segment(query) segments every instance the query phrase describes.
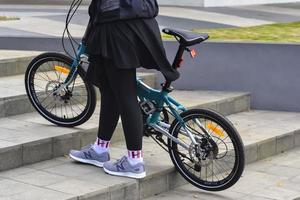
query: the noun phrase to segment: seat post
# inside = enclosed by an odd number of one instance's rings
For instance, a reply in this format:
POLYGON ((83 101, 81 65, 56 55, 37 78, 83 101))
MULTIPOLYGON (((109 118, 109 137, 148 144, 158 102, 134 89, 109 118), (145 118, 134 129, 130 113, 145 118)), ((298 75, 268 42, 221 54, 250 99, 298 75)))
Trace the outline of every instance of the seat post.
POLYGON ((182 61, 182 57, 185 50, 186 46, 180 44, 180 45, 177 51, 175 58, 173 62, 172 67, 175 69, 179 68, 182 61))
MULTIPOLYGON (((186 46, 180 44, 178 49, 174 60, 172 66, 175 70, 176 69, 180 67, 180 63, 182 62, 182 57, 185 50, 186 46)), ((163 88, 162 89, 167 92, 170 92, 174 89, 171 86, 171 81, 166 81, 163 85, 162 83, 163 88)))

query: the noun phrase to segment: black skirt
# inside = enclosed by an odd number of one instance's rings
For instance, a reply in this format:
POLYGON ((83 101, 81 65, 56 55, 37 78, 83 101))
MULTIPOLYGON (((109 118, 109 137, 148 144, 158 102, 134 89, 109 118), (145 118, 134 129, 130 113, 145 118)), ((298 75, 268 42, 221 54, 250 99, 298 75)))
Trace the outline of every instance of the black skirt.
MULTIPOLYGON (((142 67, 149 69, 156 69, 162 72, 166 79, 173 81, 179 78, 179 72, 171 67, 171 65, 167 59, 160 34, 160 31, 156 19, 133 19, 135 20, 118 21, 100 24, 95 25, 90 34, 87 45, 87 53, 93 57, 97 56, 99 58, 110 59, 115 67, 122 69, 126 69, 142 67)), ((96 64, 91 64, 90 67, 102 67, 96 64)), ((87 72, 87 77, 96 77, 95 75, 91 76, 87 72)), ((88 70, 91 71, 102 71, 100 70, 88 70)))

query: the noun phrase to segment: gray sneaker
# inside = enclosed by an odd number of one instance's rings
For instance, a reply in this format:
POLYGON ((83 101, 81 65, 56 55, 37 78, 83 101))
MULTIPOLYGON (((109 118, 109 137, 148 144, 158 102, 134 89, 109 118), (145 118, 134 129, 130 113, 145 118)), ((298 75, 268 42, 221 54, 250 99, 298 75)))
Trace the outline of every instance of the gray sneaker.
POLYGON ((103 167, 103 164, 108 161, 110 160, 110 156, 108 152, 103 153, 98 155, 92 147, 92 144, 82 148, 83 149, 79 151, 75 150, 71 150, 69 154, 70 157, 75 160, 79 162, 80 162, 93 165, 100 167, 103 167))
POLYGON ((139 178, 137 179, 143 178, 146 176, 145 167, 144 163, 139 163, 135 165, 131 165, 128 160, 126 156, 125 156, 120 159, 114 162, 108 162, 104 163, 103 168, 106 173, 113 175, 126 177, 135 178, 139 178))

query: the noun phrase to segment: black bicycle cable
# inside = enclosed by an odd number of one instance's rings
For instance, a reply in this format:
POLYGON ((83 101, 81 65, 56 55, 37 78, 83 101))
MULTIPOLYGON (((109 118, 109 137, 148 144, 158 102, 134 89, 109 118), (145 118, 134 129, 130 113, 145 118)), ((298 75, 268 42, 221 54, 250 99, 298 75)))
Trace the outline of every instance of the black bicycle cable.
POLYGON ((74 53, 75 55, 76 53, 76 51, 74 43, 77 45, 79 45, 79 43, 74 39, 69 30, 69 25, 71 21, 78 9, 82 2, 82 0, 73 0, 71 4, 67 13, 66 19, 65 22, 65 28, 63 32, 62 39, 62 45, 64 50, 67 55, 74 59, 75 59, 68 51, 66 48, 64 39, 67 34, 67 37, 74 53))
POLYGON ((66 17, 65 26, 62 37, 62 42, 61 40, 63 48, 66 54, 70 56, 71 57, 72 57, 68 52, 65 47, 65 43, 64 42, 66 30, 68 29, 68 21, 71 10, 74 8, 75 0, 73 0, 71 4, 68 12, 66 17))
MULTIPOLYGON (((76 12, 82 1, 83 0, 76 0, 76 1, 74 0, 73 6, 72 4, 69 14, 68 12, 68 15, 66 21, 66 28, 67 36, 69 40, 69 42, 71 45, 72 49, 74 53, 75 55, 76 53, 76 51, 74 43, 78 44, 72 36, 69 30, 69 25, 73 17, 76 12), (75 10, 73 12, 73 10, 75 6, 75 10)), ((73 57, 70 55, 69 55, 69 56, 73 57)))
MULTIPOLYGON (((70 18, 68 22, 68 25, 70 23, 73 17, 77 11, 82 2, 82 0, 77 0, 78 3, 70 18)), ((68 35, 72 40, 72 41, 78 45, 80 44, 74 39, 69 31, 69 29, 67 29, 67 33, 68 35)))

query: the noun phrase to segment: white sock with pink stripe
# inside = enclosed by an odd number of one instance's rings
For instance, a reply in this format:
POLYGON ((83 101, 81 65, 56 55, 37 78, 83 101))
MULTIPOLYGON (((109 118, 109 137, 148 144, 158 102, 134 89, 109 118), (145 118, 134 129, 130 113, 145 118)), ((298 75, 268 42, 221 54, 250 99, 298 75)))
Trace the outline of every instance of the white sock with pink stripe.
POLYGON ((128 157, 127 155, 128 160, 131 165, 135 165, 139 163, 143 162, 143 151, 141 150, 134 151, 128 150, 128 157))
POLYGON ((109 151, 109 147, 110 141, 100 140, 102 139, 97 138, 97 139, 94 144, 93 146, 93 150, 94 149, 96 153, 101 154, 105 152, 108 152, 109 151))

